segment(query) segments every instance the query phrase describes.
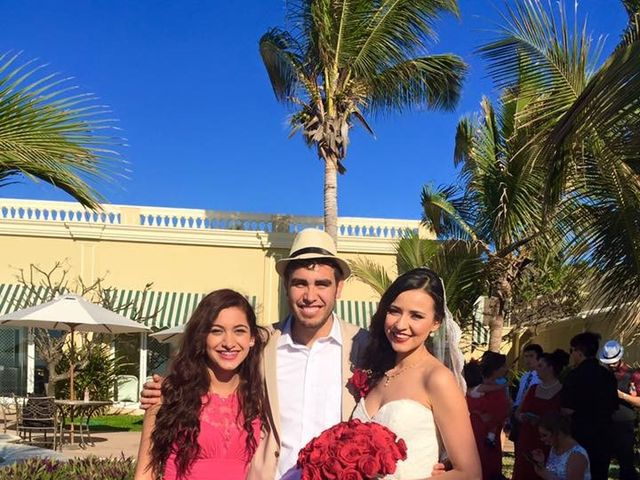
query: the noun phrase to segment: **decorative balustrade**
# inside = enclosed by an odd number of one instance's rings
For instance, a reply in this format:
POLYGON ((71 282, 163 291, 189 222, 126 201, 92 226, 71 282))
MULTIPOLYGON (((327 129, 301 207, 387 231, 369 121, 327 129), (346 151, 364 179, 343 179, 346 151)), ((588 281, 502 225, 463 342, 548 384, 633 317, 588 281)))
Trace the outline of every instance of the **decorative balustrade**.
POLYGON ((41 222, 64 222, 102 224, 107 224, 112 225, 121 224, 121 213, 119 207, 110 205, 103 205, 101 211, 94 211, 83 208, 80 204, 72 202, 63 202, 43 201, 12 199, 0 199, 0 220, 23 220, 41 222))
MULTIPOLYGON (((143 206, 111 205, 103 205, 99 212, 85 209, 77 203, 11 199, 0 199, 0 220, 13 220, 50 223, 75 223, 132 226, 159 229, 216 229, 250 231, 296 233, 305 228, 322 228, 322 217, 269 214, 254 214, 195 209, 185 209, 143 206)), ((408 231, 418 232, 420 224, 415 220, 342 217, 338 221, 338 232, 340 236, 355 237, 398 238, 408 231)))

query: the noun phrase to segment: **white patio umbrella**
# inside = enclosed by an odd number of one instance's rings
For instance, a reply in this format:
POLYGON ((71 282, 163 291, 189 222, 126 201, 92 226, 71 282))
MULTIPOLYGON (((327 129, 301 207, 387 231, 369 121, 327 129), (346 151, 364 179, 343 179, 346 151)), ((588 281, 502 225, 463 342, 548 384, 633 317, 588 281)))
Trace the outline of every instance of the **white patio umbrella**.
MULTIPOLYGON (((72 294, 65 294, 57 297, 53 301, 30 307, 0 316, 0 325, 71 331, 70 347, 72 358, 75 350, 74 339, 74 332, 109 333, 113 334, 124 333, 149 332, 149 328, 139 323, 93 303, 78 295, 72 294)), ((74 381, 74 365, 71 361, 70 370, 70 399, 75 400, 74 381)))
POLYGON ((162 343, 170 342, 174 342, 178 341, 180 337, 184 332, 186 324, 182 324, 171 328, 160 331, 156 333, 149 335, 162 343))

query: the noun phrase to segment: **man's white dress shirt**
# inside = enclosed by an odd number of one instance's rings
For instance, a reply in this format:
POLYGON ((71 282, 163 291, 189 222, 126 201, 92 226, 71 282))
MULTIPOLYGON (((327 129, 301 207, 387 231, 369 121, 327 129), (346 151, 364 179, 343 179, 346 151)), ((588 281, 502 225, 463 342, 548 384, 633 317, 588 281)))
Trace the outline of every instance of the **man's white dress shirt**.
POLYGON ((281 446, 278 467, 278 477, 282 480, 296 480, 300 478, 300 471, 295 468, 299 451, 312 439, 328 428, 341 421, 342 371, 342 334, 335 314, 332 327, 328 336, 317 340, 308 348, 304 345, 294 343, 291 334, 291 316, 286 322, 278 341, 276 363, 278 397, 280 406, 281 446))
POLYGON ((526 393, 530 386, 532 386, 541 383, 536 371, 532 370, 524 374, 520 380, 518 392, 514 404, 514 408, 518 407, 522 402, 526 393))

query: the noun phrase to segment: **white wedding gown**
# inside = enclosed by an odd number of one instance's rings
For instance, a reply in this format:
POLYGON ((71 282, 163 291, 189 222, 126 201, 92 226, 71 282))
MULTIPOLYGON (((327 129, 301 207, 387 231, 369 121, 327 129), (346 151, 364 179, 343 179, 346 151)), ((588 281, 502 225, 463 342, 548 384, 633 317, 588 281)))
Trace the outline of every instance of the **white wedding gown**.
POLYGON ((367 413, 363 397, 358 403, 351 418, 367 422, 376 422, 388 428, 400 438, 404 440, 407 446, 407 460, 398 462, 395 474, 384 477, 386 479, 413 480, 431 477, 433 466, 439 461, 439 445, 436 427, 432 411, 417 401, 409 399, 394 400, 383 405, 377 413, 372 417, 367 413))

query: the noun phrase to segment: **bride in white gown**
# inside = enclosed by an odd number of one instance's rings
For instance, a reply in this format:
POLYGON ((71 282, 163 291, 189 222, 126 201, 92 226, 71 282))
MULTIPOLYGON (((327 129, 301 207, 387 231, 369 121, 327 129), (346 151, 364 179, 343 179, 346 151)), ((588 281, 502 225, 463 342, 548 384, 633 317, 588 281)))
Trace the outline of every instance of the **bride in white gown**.
POLYGON ((437 477, 441 479, 481 480, 481 470, 463 390, 465 386, 461 376, 462 361, 458 347, 459 335, 455 335, 457 327, 446 307, 445 293, 441 279, 429 268, 417 268, 398 277, 384 294, 371 322, 369 344, 365 353, 363 368, 371 371, 372 387, 366 398, 361 398, 353 414, 353 418, 380 423, 391 430, 408 445, 407 459, 398 463, 396 473, 385 478, 416 480, 430 477, 444 449, 452 468, 437 477), (439 330, 443 330, 438 337, 449 337, 449 341, 434 342, 439 348, 438 357, 444 359, 446 366, 426 348, 427 339, 439 330))

